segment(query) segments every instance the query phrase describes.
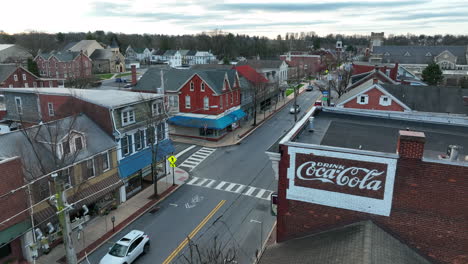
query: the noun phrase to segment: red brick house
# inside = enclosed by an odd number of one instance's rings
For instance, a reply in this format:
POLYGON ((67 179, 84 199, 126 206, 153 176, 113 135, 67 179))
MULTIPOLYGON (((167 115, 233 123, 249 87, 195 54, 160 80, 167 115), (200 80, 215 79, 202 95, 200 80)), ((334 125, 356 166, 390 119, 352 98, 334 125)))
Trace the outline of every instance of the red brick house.
POLYGON ((428 121, 431 115, 391 119, 380 113, 371 114, 345 113, 332 108, 319 110, 314 108, 283 138, 267 151, 278 179, 277 236, 278 244, 268 249, 260 263, 278 263, 278 254, 289 257, 288 263, 324 263, 319 261, 327 259, 327 263, 363 263, 365 259, 372 259, 371 263, 466 263, 468 255, 467 217, 468 191, 468 157, 462 149, 468 147, 468 129, 462 125, 428 121), (361 234, 360 238, 355 236, 350 237, 350 233, 361 234), (299 240, 311 242, 299 244, 299 240), (359 224, 364 228, 354 228, 359 224), (378 248, 387 250, 385 254, 378 248), (389 239, 381 240, 382 235, 389 239))
POLYGON ((64 52, 60 52, 42 53, 36 56, 37 57, 33 60, 37 63, 41 76, 46 77, 54 78, 71 79, 88 78, 92 76, 92 65, 91 60, 88 56, 81 52, 62 51, 64 52))
POLYGON ((165 70, 154 68, 150 68, 143 76, 133 90, 140 92, 151 92, 164 91, 168 98, 169 111, 174 115, 167 121, 171 126, 171 135, 198 138, 214 141, 221 139, 239 126, 241 118, 245 117, 244 111, 240 109, 241 101, 241 93, 238 73, 233 69, 227 69, 181 70, 175 69, 165 70), (165 83, 160 83, 163 78, 165 83))
POLYGON ((293 53, 289 53, 284 55, 280 55, 280 60, 284 61, 288 64, 289 68, 288 73, 288 79, 296 79, 298 75, 300 77, 311 76, 321 71, 321 63, 322 65, 321 55, 315 55, 300 53, 293 53))
MULTIPOLYGON (((24 259, 22 251, 24 246, 21 242, 20 236, 30 228, 31 224, 28 212, 24 212, 28 207, 25 190, 21 189, 10 195, 0 198, 0 211, 2 212, 0 215, 0 231, 0 263, 7 263, 11 260, 22 260, 24 259)), ((23 173, 21 169, 21 159, 18 157, 14 157, 10 158, 0 157, 0 170, 2 173, 2 181, 0 185, 0 193, 4 194, 12 190, 15 190, 23 185, 23 173)))
POLYGON ((28 71, 28 70, 20 66, 17 66, 13 64, 0 64, 0 88, 17 88, 22 87, 26 88, 46 87, 58 87, 63 86, 63 79, 51 78, 41 78, 28 71))
POLYGON ((463 95, 464 91, 462 88, 453 87, 431 86, 422 86, 402 85, 386 84, 380 82, 375 78, 372 83, 365 83, 349 91, 340 97, 336 103, 336 107, 369 110, 394 111, 407 111, 428 112, 446 114, 458 114, 468 115, 468 108, 464 103, 463 95))

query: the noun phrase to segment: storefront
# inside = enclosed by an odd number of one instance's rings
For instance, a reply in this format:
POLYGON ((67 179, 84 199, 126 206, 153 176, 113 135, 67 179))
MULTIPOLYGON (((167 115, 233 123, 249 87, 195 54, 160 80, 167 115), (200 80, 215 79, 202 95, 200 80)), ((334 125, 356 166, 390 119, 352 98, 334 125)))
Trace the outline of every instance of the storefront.
POLYGON ((21 222, 11 226, 5 229, 0 231, 0 263, 7 263, 14 262, 14 260, 22 260, 23 258, 21 242, 21 237, 23 233, 27 232, 27 230, 31 228, 31 222, 28 220, 21 222))

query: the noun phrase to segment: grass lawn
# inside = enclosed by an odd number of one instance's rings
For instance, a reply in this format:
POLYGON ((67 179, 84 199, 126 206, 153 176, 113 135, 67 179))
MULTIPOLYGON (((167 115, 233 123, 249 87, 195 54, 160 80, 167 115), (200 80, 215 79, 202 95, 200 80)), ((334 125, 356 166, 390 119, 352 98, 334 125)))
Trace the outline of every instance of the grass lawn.
POLYGON ((288 96, 294 92, 294 89, 287 89, 286 92, 286 96, 288 96))
POLYGON ((115 74, 111 73, 107 73, 105 74, 96 74, 96 77, 101 80, 109 79, 115 74))
POLYGON ((130 76, 131 74, 131 72, 127 72, 129 73, 124 73, 116 75, 116 78, 125 77, 126 76, 130 76))

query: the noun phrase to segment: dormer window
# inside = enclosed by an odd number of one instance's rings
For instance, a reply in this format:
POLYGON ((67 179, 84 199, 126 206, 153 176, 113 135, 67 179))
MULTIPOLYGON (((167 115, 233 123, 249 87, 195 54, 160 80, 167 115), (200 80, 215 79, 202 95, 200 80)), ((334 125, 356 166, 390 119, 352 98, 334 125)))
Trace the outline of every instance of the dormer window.
POLYGON ((75 150, 78 151, 83 149, 83 141, 81 136, 77 136, 79 137, 75 137, 74 141, 75 145, 75 150))
POLYGON ((61 152, 62 155, 68 155, 68 154, 77 152, 85 148, 85 143, 84 138, 81 134, 76 132, 71 132, 73 133, 65 137, 62 141, 60 145, 61 145, 61 149, 58 149, 59 153, 61 152))
POLYGON ((67 142, 63 142, 62 145, 62 150, 64 155, 66 155, 70 153, 70 145, 68 141, 67 142))
POLYGON ((194 91, 194 83, 192 82, 190 82, 190 91, 194 91))
POLYGON ((407 57, 412 55, 407 51, 404 55, 404 56, 408 56, 407 57))
POLYGON ((428 57, 432 57, 432 54, 429 52, 427 52, 425 56, 428 57))
POLYGON ((390 53, 386 52, 385 51, 384 56, 390 56, 390 53))
POLYGON ((128 110, 123 110, 121 114, 122 126, 125 126, 131 124, 135 122, 135 114, 133 109, 126 109, 128 110))

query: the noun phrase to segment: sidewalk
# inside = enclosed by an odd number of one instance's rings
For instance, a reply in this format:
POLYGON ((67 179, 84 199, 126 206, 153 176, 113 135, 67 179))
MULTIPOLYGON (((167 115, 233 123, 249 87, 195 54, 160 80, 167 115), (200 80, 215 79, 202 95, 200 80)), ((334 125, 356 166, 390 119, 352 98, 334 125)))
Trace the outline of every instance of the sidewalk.
MULTIPOLYGON (((253 127, 253 118, 250 120, 241 122, 241 126, 232 132, 229 133, 224 137, 220 140, 216 142, 199 139, 194 139, 186 137, 176 136, 171 135, 171 139, 176 142, 199 145, 205 147, 221 147, 239 144, 241 141, 252 133, 258 128, 266 121, 283 108, 294 99, 294 94, 290 94, 290 95, 281 100, 271 109, 266 111, 266 113, 261 112, 257 112, 257 125, 253 127)), ((304 92, 307 84, 303 84, 303 86, 299 90, 299 94, 304 92)))
MULTIPOLYGON (((172 185, 172 173, 158 181, 158 192, 160 195, 159 199, 153 199, 153 184, 140 192, 123 203, 116 209, 112 211, 106 216, 98 216, 86 223, 84 229, 80 234, 80 239, 78 239, 78 232, 73 232, 72 236, 75 249, 77 253, 79 261, 83 260, 86 251, 88 255, 103 244, 115 234, 127 226, 141 215, 154 208, 154 206, 180 187, 190 176, 184 169, 175 168, 175 186, 172 185), (111 218, 115 215, 115 232, 113 232, 111 218)), ((57 246, 47 255, 43 255, 35 261, 38 264, 66 263, 64 254, 65 254, 63 242, 57 246)))

